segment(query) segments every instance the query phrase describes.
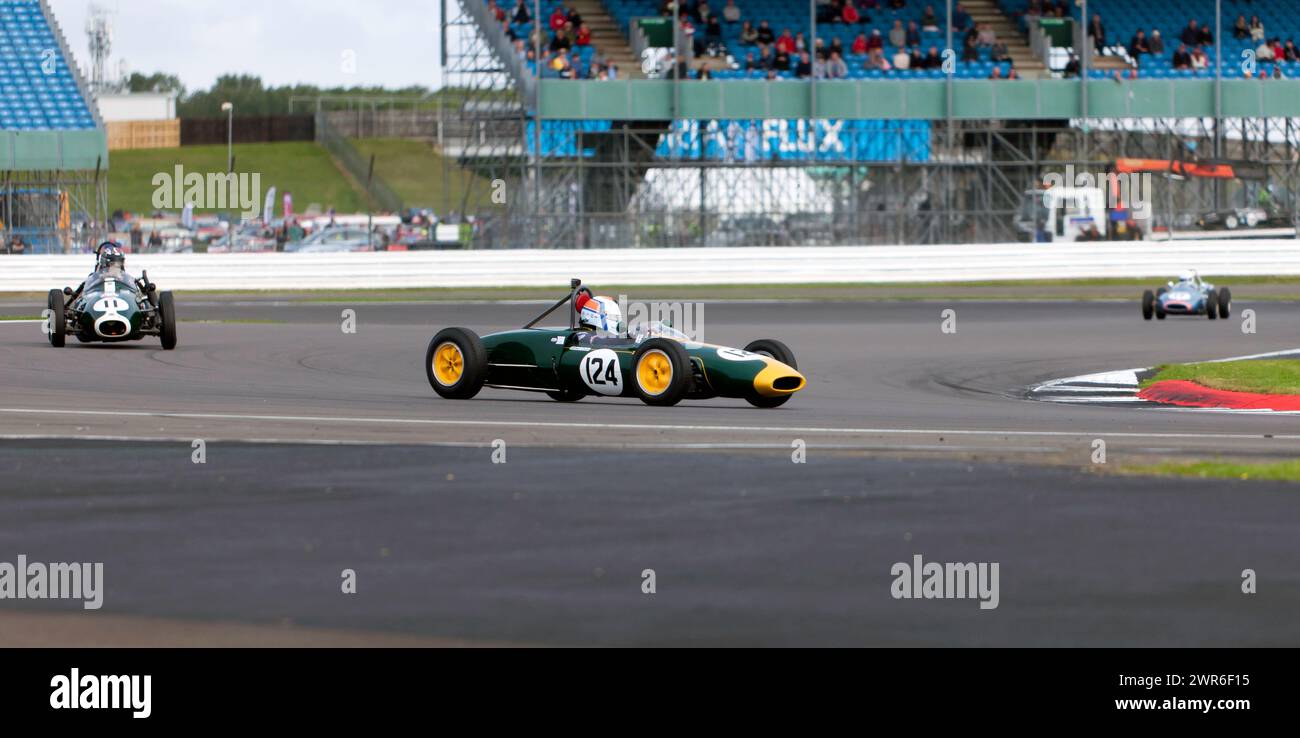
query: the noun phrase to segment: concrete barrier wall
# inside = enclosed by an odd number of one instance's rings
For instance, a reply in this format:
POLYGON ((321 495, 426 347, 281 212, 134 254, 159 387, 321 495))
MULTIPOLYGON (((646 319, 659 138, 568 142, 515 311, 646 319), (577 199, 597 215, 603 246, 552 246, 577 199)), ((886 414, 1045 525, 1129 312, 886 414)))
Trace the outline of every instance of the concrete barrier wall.
MULTIPOLYGON (((529 251, 525 250, 336 254, 132 255, 127 262, 133 274, 145 269, 163 289, 184 290, 382 289, 439 287, 564 286, 572 276, 594 285, 795 284, 886 283, 1120 277, 1168 278, 1185 269, 1196 269, 1205 275, 1226 276, 1258 275, 1300 276, 1300 242, 1289 240, 1187 241, 1174 243, 1018 244, 888 247, 732 248, 529 251)), ((93 265, 93 256, 0 256, 0 292, 41 291, 79 283, 93 265)))

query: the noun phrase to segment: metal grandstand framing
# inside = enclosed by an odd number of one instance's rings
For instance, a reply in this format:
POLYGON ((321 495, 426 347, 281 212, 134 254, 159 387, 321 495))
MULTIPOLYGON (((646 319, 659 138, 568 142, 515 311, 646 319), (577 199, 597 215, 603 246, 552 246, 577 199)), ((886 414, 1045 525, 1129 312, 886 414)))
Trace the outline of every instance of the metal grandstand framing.
MULTIPOLYGON (((691 137, 715 135, 731 121, 615 120, 594 128, 575 120, 546 119, 534 127, 535 114, 556 108, 555 100, 541 100, 552 83, 519 88, 514 70, 499 61, 500 39, 490 38, 477 18, 481 0, 442 0, 445 84, 464 94, 455 133, 444 137, 450 165, 467 166, 504 185, 505 203, 465 199, 462 212, 482 218, 479 244, 552 248, 813 244, 889 244, 987 242, 1026 239, 1021 209, 1048 174, 1074 170, 1102 175, 1120 158, 1191 160, 1216 158, 1245 160, 1264 165, 1277 209, 1294 222, 1299 192, 1300 119, 1287 117, 1007 118, 953 115, 954 102, 976 98, 983 82, 947 82, 945 114, 930 119, 921 141, 893 148, 885 159, 850 155, 840 160, 801 160, 778 156, 705 155, 691 137)), ((1261 182, 1187 180, 1155 174, 1152 227, 1163 231, 1189 229, 1207 211, 1256 203, 1261 182)), ((767 83, 804 86, 810 99, 826 104, 830 83, 767 83)), ((783 120, 792 129, 806 125, 814 149, 823 140, 816 120, 783 120)), ((686 85, 747 83, 673 82, 672 109, 679 109, 686 85)), ((1057 81, 1055 85, 1077 85, 1070 104, 1086 111, 1089 97, 1076 82, 1057 81)), ((1098 101, 1122 83, 1104 81, 1089 83, 1098 101)), ((759 130, 775 116, 741 122, 759 130)), ((560 85, 610 85, 615 83, 556 82, 560 85)))

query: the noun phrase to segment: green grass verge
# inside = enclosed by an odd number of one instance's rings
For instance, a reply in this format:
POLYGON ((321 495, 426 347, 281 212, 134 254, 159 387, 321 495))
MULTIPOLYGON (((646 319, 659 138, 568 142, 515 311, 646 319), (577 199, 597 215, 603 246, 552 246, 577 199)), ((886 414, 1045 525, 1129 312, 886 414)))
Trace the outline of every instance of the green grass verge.
POLYGON ((1300 482, 1300 460, 1269 463, 1240 463, 1216 460, 1212 461, 1180 462, 1168 462, 1156 464, 1127 466, 1121 467, 1121 473, 1151 476, 1174 476, 1221 479, 1254 480, 1300 482))
MULTIPOLYGON (((311 203, 318 203, 324 210, 332 206, 342 213, 364 211, 364 197, 348 181, 325 149, 312 142, 287 142, 268 144, 241 144, 234 147, 237 172, 261 173, 262 198, 272 185, 278 189, 276 211, 280 209, 280 196, 286 191, 293 192, 296 211, 304 212, 311 203)), ((113 152, 108 177, 111 208, 146 214, 153 210, 154 176, 159 173, 173 174, 176 166, 181 164, 187 173, 224 173, 227 169, 227 147, 219 145, 121 151, 113 152)), ((199 214, 214 212, 200 209, 199 214)))
POLYGON ((482 211, 484 203, 490 202, 490 183, 485 179, 448 161, 427 143, 401 139, 359 139, 351 142, 365 158, 375 155, 375 171, 403 200, 408 207, 428 207, 440 214, 465 210, 482 211))
POLYGON ((1214 389, 1232 391, 1277 394, 1300 394, 1300 359, 1275 359, 1271 360, 1252 360, 1228 362, 1161 365, 1154 376, 1144 382, 1144 387, 1159 381, 1172 380, 1187 380, 1214 389))
POLYGON ((43 320, 44 318, 38 315, 26 316, 18 315, 20 316, 0 316, 0 322, 11 322, 28 321, 43 320))

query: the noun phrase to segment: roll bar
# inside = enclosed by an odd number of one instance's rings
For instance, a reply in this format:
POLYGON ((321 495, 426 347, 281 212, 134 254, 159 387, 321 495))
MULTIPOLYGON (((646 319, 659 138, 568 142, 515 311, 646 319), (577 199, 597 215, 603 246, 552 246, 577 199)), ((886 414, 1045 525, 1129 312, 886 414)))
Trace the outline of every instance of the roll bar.
POLYGON ((569 328, 574 331, 577 327, 577 311, 574 299, 582 287, 582 281, 577 278, 572 278, 570 284, 570 291, 566 297, 557 302, 524 326, 523 329, 530 329, 567 302, 569 306, 569 328))

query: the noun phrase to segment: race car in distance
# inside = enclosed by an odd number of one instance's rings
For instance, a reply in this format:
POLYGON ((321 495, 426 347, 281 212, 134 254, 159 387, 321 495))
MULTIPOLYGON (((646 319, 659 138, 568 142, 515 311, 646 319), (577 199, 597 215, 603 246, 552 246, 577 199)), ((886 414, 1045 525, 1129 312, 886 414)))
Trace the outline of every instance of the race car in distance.
POLYGON ((138 280, 125 271, 125 255, 117 244, 106 241, 96 250, 96 269, 76 290, 66 287, 62 290, 54 289, 49 292, 47 313, 49 341, 53 347, 64 347, 67 335, 73 335, 82 343, 100 342, 113 343, 139 340, 147 336, 159 336, 163 350, 173 350, 177 344, 176 317, 172 292, 158 292, 145 271, 138 280))
POLYGON ((446 399, 471 399, 484 387, 542 392, 558 402, 573 402, 588 396, 635 397, 652 406, 672 406, 684 399, 742 398, 759 408, 773 408, 784 404, 806 384, 791 350, 779 341, 767 339, 753 341, 742 350, 697 342, 661 321, 629 327, 622 325, 621 310, 610 298, 596 297, 575 278, 569 294, 522 328, 481 337, 466 328, 446 328, 433 337, 427 349, 425 366, 429 382, 437 394, 446 399), (568 327, 534 327, 560 307, 569 312, 568 327))
POLYGON ((1143 319, 1150 320, 1154 317, 1162 321, 1169 315, 1205 315, 1211 320, 1221 317, 1225 319, 1231 315, 1231 292, 1227 287, 1217 288, 1212 284, 1203 281, 1196 272, 1189 272, 1153 292, 1149 290, 1144 291, 1141 304, 1143 319))

